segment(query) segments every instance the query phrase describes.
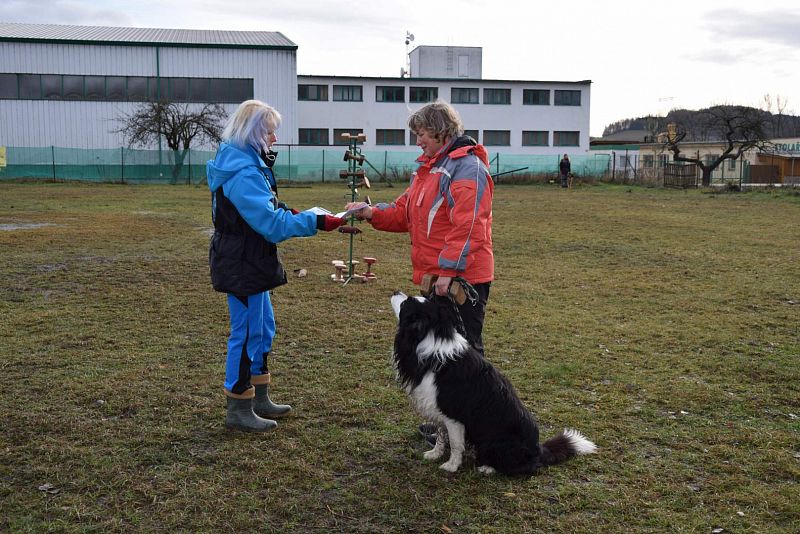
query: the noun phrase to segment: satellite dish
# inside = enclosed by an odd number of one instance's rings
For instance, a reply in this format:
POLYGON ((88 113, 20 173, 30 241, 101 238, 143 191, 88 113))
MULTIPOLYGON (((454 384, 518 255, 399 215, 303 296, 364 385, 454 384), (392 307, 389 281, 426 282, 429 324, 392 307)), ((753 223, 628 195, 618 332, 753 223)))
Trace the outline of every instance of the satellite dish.
POLYGON ((414 35, 407 31, 406 33, 405 44, 408 45, 412 42, 414 41, 414 35))

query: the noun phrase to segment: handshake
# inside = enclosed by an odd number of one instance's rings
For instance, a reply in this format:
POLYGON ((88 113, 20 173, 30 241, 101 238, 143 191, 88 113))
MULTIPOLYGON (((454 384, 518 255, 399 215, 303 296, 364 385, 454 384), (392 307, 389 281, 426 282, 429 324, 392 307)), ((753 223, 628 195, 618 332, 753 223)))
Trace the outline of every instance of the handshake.
MULTIPOLYGON (((316 226, 318 230, 327 231, 331 231, 342 226, 346 222, 348 217, 353 216, 359 220, 367 220, 371 219, 372 213, 372 209, 366 202, 350 202, 345 207, 345 211, 336 214, 322 213, 318 213, 316 226)), ((354 232, 345 232, 348 233, 356 233, 354 232)))

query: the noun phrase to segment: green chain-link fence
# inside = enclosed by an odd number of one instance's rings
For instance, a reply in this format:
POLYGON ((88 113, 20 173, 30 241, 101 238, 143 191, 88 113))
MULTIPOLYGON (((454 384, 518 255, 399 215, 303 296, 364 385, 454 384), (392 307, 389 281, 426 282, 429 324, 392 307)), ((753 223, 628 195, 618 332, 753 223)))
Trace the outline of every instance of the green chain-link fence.
MULTIPOLYGON (((132 183, 205 183, 205 163, 216 155, 213 151, 189 150, 179 171, 173 175, 175 155, 171 150, 140 150, 124 148, 110 149, 84 149, 53 147, 5 147, 6 159, 0 158, 0 179, 36 179, 56 181, 78 181, 132 183)), ((339 171, 348 168, 343 158, 345 147, 334 148, 303 147, 284 145, 276 147, 280 153, 274 169, 279 180, 307 182, 320 182, 339 181, 339 171)), ((490 152, 492 174, 501 182, 506 175, 520 174, 554 176, 557 172, 560 155, 519 155, 490 152)), ((368 163, 364 166, 372 180, 404 181, 417 166, 416 159, 420 153, 386 150, 364 151, 368 163)), ((600 177, 607 171, 607 160, 593 156, 571 155, 572 169, 577 176, 600 177)))

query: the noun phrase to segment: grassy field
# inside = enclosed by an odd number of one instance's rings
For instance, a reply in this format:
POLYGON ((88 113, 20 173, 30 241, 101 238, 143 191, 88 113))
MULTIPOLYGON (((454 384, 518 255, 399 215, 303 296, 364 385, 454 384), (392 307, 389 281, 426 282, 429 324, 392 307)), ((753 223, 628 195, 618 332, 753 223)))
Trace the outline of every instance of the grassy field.
MULTIPOLYGON (((415 429, 419 421, 394 381, 389 356, 395 321, 388 300, 393 289, 412 291, 407 236, 366 230, 355 242, 356 256, 377 255, 375 284, 334 285, 329 261, 346 257, 348 238, 337 232, 281 244, 286 271, 309 270, 273 293, 279 332, 272 362, 274 400, 294 404, 295 414, 266 436, 229 433, 224 429, 222 384, 227 325, 226 298, 210 289, 206 256, 210 225, 209 192, 203 187, 0 183, 0 382, 0 532, 551 532, 799 532, 800 516, 800 195, 778 192, 734 194, 597 186, 566 190, 542 186, 498 186, 493 207, 497 275, 489 302, 484 338, 489 359, 508 376, 541 423, 544 437, 566 426, 577 428, 600 446, 600 452, 522 479, 480 476, 470 461, 454 476, 421 459, 425 448, 415 429)), ((346 199, 341 185, 282 189, 282 198, 293 207, 340 207, 346 199)), ((391 200, 400 188, 371 190, 372 201, 391 200)))

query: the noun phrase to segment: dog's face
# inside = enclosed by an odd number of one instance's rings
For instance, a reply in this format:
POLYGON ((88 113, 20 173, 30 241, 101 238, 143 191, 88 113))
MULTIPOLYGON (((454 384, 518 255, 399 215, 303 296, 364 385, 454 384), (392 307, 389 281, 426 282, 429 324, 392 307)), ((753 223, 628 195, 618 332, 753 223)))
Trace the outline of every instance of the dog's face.
POLYGON ((392 307, 398 319, 399 329, 420 339, 432 332, 438 339, 452 337, 454 332, 465 336, 463 324, 457 308, 450 298, 433 296, 429 298, 419 296, 410 297, 401 292, 396 292, 391 298, 392 307))

